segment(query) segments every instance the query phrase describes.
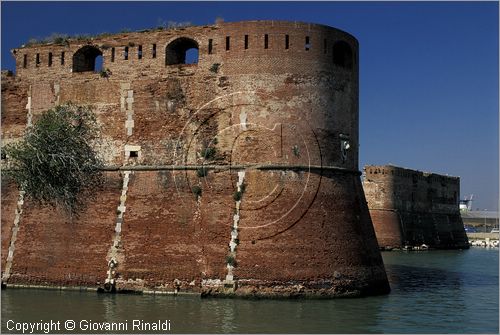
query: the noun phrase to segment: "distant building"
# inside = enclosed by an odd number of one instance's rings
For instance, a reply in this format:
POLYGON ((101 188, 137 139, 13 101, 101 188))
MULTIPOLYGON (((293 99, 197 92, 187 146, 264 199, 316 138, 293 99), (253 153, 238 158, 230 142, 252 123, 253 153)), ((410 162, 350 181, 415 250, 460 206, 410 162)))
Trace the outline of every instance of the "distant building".
POLYGON ((462 211, 461 216, 465 227, 473 227, 478 232, 490 232, 494 228, 499 228, 499 211, 490 211, 484 210, 486 211, 462 211))
POLYGON ((443 249, 468 248, 468 241, 460 215, 459 204, 460 178, 424 172, 389 165, 383 166, 369 166, 364 167, 364 176, 363 185, 368 205, 378 241, 380 247, 391 247, 418 246, 425 244, 430 247, 443 249))

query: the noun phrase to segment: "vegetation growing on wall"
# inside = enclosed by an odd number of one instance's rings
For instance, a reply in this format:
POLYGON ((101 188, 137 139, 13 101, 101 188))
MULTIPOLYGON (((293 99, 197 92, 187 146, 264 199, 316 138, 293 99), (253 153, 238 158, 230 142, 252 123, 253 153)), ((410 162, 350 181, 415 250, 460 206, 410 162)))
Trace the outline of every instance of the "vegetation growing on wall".
POLYGON ((199 196, 200 198, 202 194, 202 190, 201 187, 200 187, 196 185, 194 186, 193 186, 191 190, 192 190, 192 192, 195 196, 196 200, 198 200, 199 196))
POLYGON ((102 185, 102 161, 98 156, 92 145, 97 139, 98 130, 95 117, 90 108, 69 104, 56 107, 43 113, 38 121, 28 129, 24 137, 21 141, 6 147, 9 169, 5 172, 11 176, 21 189, 25 191, 27 196, 39 203, 62 207, 71 215, 76 215, 78 208, 84 206, 86 199, 92 198, 93 192, 102 185))
POLYGON ((226 263, 234 267, 238 266, 237 265, 236 259, 235 259, 234 255, 231 254, 231 255, 226 256, 226 263))
MULTIPOLYGON (((23 45, 26 47, 36 45, 52 44, 61 45, 69 45, 70 40, 84 41, 88 40, 89 41, 96 38, 104 38, 113 34, 108 32, 102 32, 104 33, 90 34, 76 34, 71 36, 67 34, 53 33, 49 36, 41 38, 31 38, 23 45)), ((193 25, 190 21, 183 22, 169 21, 164 21, 160 20, 157 26, 145 29, 139 30, 136 32, 147 32, 161 30, 170 30, 183 29, 189 27, 193 25)), ((116 33, 130 33, 134 31, 129 28, 122 28, 116 33)))
POLYGON ((217 158, 217 150, 216 146, 218 142, 217 138, 215 138, 209 143, 205 143, 199 154, 200 157, 207 161, 214 160, 217 158))
POLYGON ((218 73, 220 67, 220 63, 215 63, 213 64, 212 64, 209 70, 214 73, 218 73))
POLYGON ((241 200, 244 193, 246 189, 246 184, 242 183, 240 186, 240 190, 235 192, 233 195, 233 199, 236 201, 240 201, 241 200))
POLYGON ((102 78, 109 78, 109 76, 113 73, 108 69, 101 69, 101 71, 99 73, 102 78))
POLYGON ((68 41, 70 37, 66 34, 55 33, 51 34, 51 35, 41 39, 32 38, 31 37, 25 45, 26 46, 30 46, 38 44, 46 44, 53 43, 57 45, 68 45, 69 41, 68 41))
POLYGON ((190 21, 180 22, 170 20, 166 20, 158 19, 157 29, 161 30, 178 29, 189 27, 193 25, 190 21))
POLYGON ((201 178, 204 177, 206 177, 208 173, 208 169, 206 167, 202 167, 197 169, 197 176, 201 178))
POLYGON ((215 158, 217 151, 215 147, 206 147, 208 148, 203 148, 200 154, 203 159, 208 160, 212 160, 215 158))

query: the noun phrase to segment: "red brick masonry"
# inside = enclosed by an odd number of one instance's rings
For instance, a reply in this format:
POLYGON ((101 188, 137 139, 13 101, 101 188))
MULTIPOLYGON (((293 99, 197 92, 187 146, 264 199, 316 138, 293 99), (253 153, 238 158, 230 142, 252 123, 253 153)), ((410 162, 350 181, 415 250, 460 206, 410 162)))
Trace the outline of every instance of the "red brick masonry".
MULTIPOLYGON (((92 106, 101 127, 101 142, 98 147, 109 169, 103 189, 76 219, 70 220, 57 209, 36 207, 27 197, 24 202, 9 276, 3 278, 9 284, 102 287, 107 279, 119 290, 188 291, 211 295, 230 294, 246 296, 351 296, 388 293, 389 287, 361 184, 358 169, 358 42, 350 34, 327 26, 296 22, 270 21, 249 21, 178 29, 128 33, 83 40, 70 40, 62 45, 51 44, 22 47, 12 51, 17 63, 16 76, 2 75, 2 138, 5 144, 20 138, 26 126, 45 110, 69 101, 92 106), (97 53, 102 53, 105 75, 93 72, 92 61, 97 53), (198 49, 198 63, 182 64, 188 48, 198 49), (111 258, 118 264, 108 269, 111 258), (205 173, 200 168, 206 165, 212 166, 205 173)), ((5 181, 2 185, 2 266, 6 262, 18 193, 14 184, 5 181)))

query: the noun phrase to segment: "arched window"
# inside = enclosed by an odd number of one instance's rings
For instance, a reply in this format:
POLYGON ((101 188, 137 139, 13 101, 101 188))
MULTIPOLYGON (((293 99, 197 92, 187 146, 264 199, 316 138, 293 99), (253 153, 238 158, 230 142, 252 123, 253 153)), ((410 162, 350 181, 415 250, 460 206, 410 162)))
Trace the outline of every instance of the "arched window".
POLYGON ((337 41, 333 46, 333 63, 338 66, 350 69, 352 69, 353 65, 353 53, 348 43, 344 41, 337 41))
MULTIPOLYGON (((98 56, 102 56, 102 52, 98 48, 91 46, 84 46, 77 51, 73 56, 73 72, 98 71, 100 70, 96 68, 96 59, 98 56)), ((102 61, 101 64, 102 67, 102 61)))
POLYGON ((182 37, 173 41, 166 46, 165 61, 165 65, 186 64, 194 64, 198 63, 198 59, 199 53, 198 51, 199 47, 197 42, 189 38, 182 37))

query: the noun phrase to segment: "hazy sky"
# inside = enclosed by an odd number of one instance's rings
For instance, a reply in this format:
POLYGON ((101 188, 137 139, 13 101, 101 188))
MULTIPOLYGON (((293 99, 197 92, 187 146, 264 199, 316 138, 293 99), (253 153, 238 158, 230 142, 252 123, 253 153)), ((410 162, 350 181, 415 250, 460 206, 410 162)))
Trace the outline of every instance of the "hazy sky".
POLYGON ((366 164, 388 164, 461 177, 461 196, 474 194, 474 208, 498 209, 498 73, 498 2, 289 2, 84 2, 1 2, 2 53, 2 69, 14 69, 14 62, 8 50, 18 47, 32 38, 43 38, 55 32, 70 34, 117 32, 125 28, 136 30, 153 27, 164 21, 189 21, 196 25, 214 23, 216 17, 222 17, 226 21, 259 19, 294 20, 325 24, 344 30, 354 35, 360 42, 360 169, 366 164))

